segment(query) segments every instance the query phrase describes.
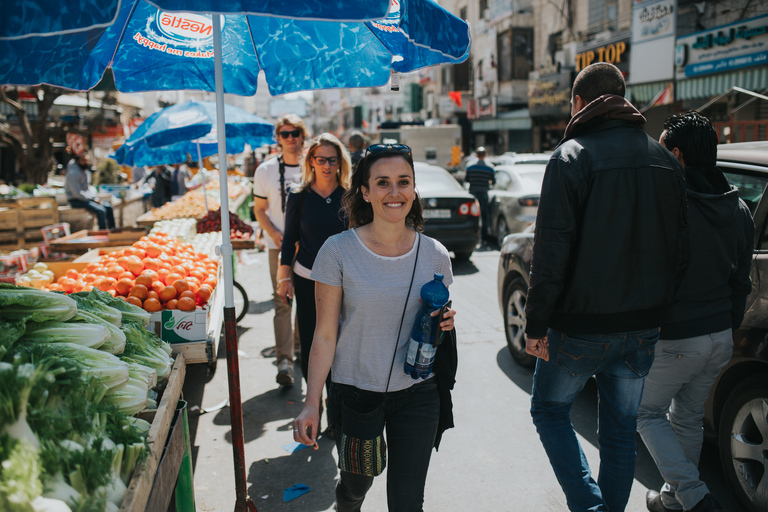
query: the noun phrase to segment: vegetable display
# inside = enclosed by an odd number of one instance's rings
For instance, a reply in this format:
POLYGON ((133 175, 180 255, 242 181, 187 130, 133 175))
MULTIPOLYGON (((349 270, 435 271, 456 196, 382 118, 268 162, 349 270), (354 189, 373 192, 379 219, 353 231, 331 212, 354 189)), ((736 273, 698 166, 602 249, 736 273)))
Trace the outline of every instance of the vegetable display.
MULTIPOLYGON (((254 232, 253 227, 239 218, 236 214, 229 212, 230 234, 231 239, 252 239, 254 232)), ((221 210, 219 210, 209 212, 201 219, 197 223, 197 233, 221 232, 221 210)))
POLYGON ((169 378, 173 362, 170 346, 144 328, 149 313, 97 289, 71 295, 35 290, 0 283, 0 458, 0 510, 11 512, 71 511, 78 512, 113 512, 119 509, 136 465, 147 455, 147 436, 150 424, 131 415, 156 404, 157 390, 169 378))

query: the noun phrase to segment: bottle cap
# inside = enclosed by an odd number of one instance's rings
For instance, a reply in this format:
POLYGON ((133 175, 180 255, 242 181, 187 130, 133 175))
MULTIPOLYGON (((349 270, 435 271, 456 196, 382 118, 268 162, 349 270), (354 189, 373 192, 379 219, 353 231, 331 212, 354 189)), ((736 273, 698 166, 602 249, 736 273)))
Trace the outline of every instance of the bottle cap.
POLYGON ((435 273, 434 275, 434 279, 440 281, 441 281, 444 279, 444 275, 440 273, 435 273))

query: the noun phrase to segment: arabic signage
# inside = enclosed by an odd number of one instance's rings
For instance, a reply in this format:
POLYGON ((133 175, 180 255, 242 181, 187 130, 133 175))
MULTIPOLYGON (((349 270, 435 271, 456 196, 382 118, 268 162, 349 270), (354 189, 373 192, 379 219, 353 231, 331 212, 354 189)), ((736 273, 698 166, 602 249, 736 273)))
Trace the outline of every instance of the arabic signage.
POLYGON ((674 62, 676 15, 676 0, 633 0, 632 48, 632 57, 629 67, 629 74, 632 78, 633 84, 670 80, 674 77, 674 62))
POLYGON ((537 79, 529 78, 528 85, 528 95, 529 113, 530 117, 569 117, 571 112, 571 87, 573 79, 571 71, 567 71, 559 73, 546 75, 542 75, 537 79))
POLYGON ((632 40, 633 45, 664 37, 674 36, 675 32, 675 8, 676 0, 655 0, 647 1, 635 0, 633 7, 632 40))
POLYGON ((677 39, 675 53, 676 78, 681 79, 760 65, 768 64, 768 15, 755 18, 688 35, 677 39))

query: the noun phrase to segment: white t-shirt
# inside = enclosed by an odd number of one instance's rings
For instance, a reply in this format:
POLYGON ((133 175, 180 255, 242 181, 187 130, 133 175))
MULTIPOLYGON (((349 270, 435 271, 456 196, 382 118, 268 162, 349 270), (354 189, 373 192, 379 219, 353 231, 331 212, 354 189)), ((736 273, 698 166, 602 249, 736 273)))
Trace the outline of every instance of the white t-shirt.
MULTIPOLYGON (((278 158, 274 158, 259 165, 255 172, 253 190, 254 196, 267 200, 268 204, 266 212, 273 225, 283 234, 285 226, 285 216, 280 189, 280 178, 278 158)), ((301 170, 299 165, 285 165, 284 183, 285 189, 284 197, 287 198, 292 186, 301 180, 301 170)), ((271 249, 281 249, 274 242, 270 236, 266 236, 267 247, 271 249)))
POLYGON ((410 251, 402 256, 388 257, 378 255, 365 246, 354 228, 328 238, 316 257, 311 274, 313 280, 326 284, 343 288, 338 337, 332 368, 332 381, 375 392, 385 392, 401 318, 404 318, 388 390, 399 391, 421 382, 404 373, 405 358, 414 321, 420 308, 419 296, 422 286, 433 279, 435 273, 444 274, 443 282, 447 287, 454 281, 449 253, 440 242, 421 234, 421 244, 415 241, 410 251), (419 254, 412 288, 404 317, 403 311, 418 248, 419 254))

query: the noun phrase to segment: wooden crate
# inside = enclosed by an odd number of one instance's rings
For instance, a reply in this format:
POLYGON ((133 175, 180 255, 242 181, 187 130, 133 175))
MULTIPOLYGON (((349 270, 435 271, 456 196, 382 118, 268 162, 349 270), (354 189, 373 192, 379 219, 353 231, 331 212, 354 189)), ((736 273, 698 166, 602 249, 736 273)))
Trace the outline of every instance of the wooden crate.
POLYGON ((20 248, 37 245, 42 238, 40 228, 59 222, 58 207, 55 197, 33 197, 17 199, 13 201, 4 201, 0 207, 0 245, 14 246, 20 248))

